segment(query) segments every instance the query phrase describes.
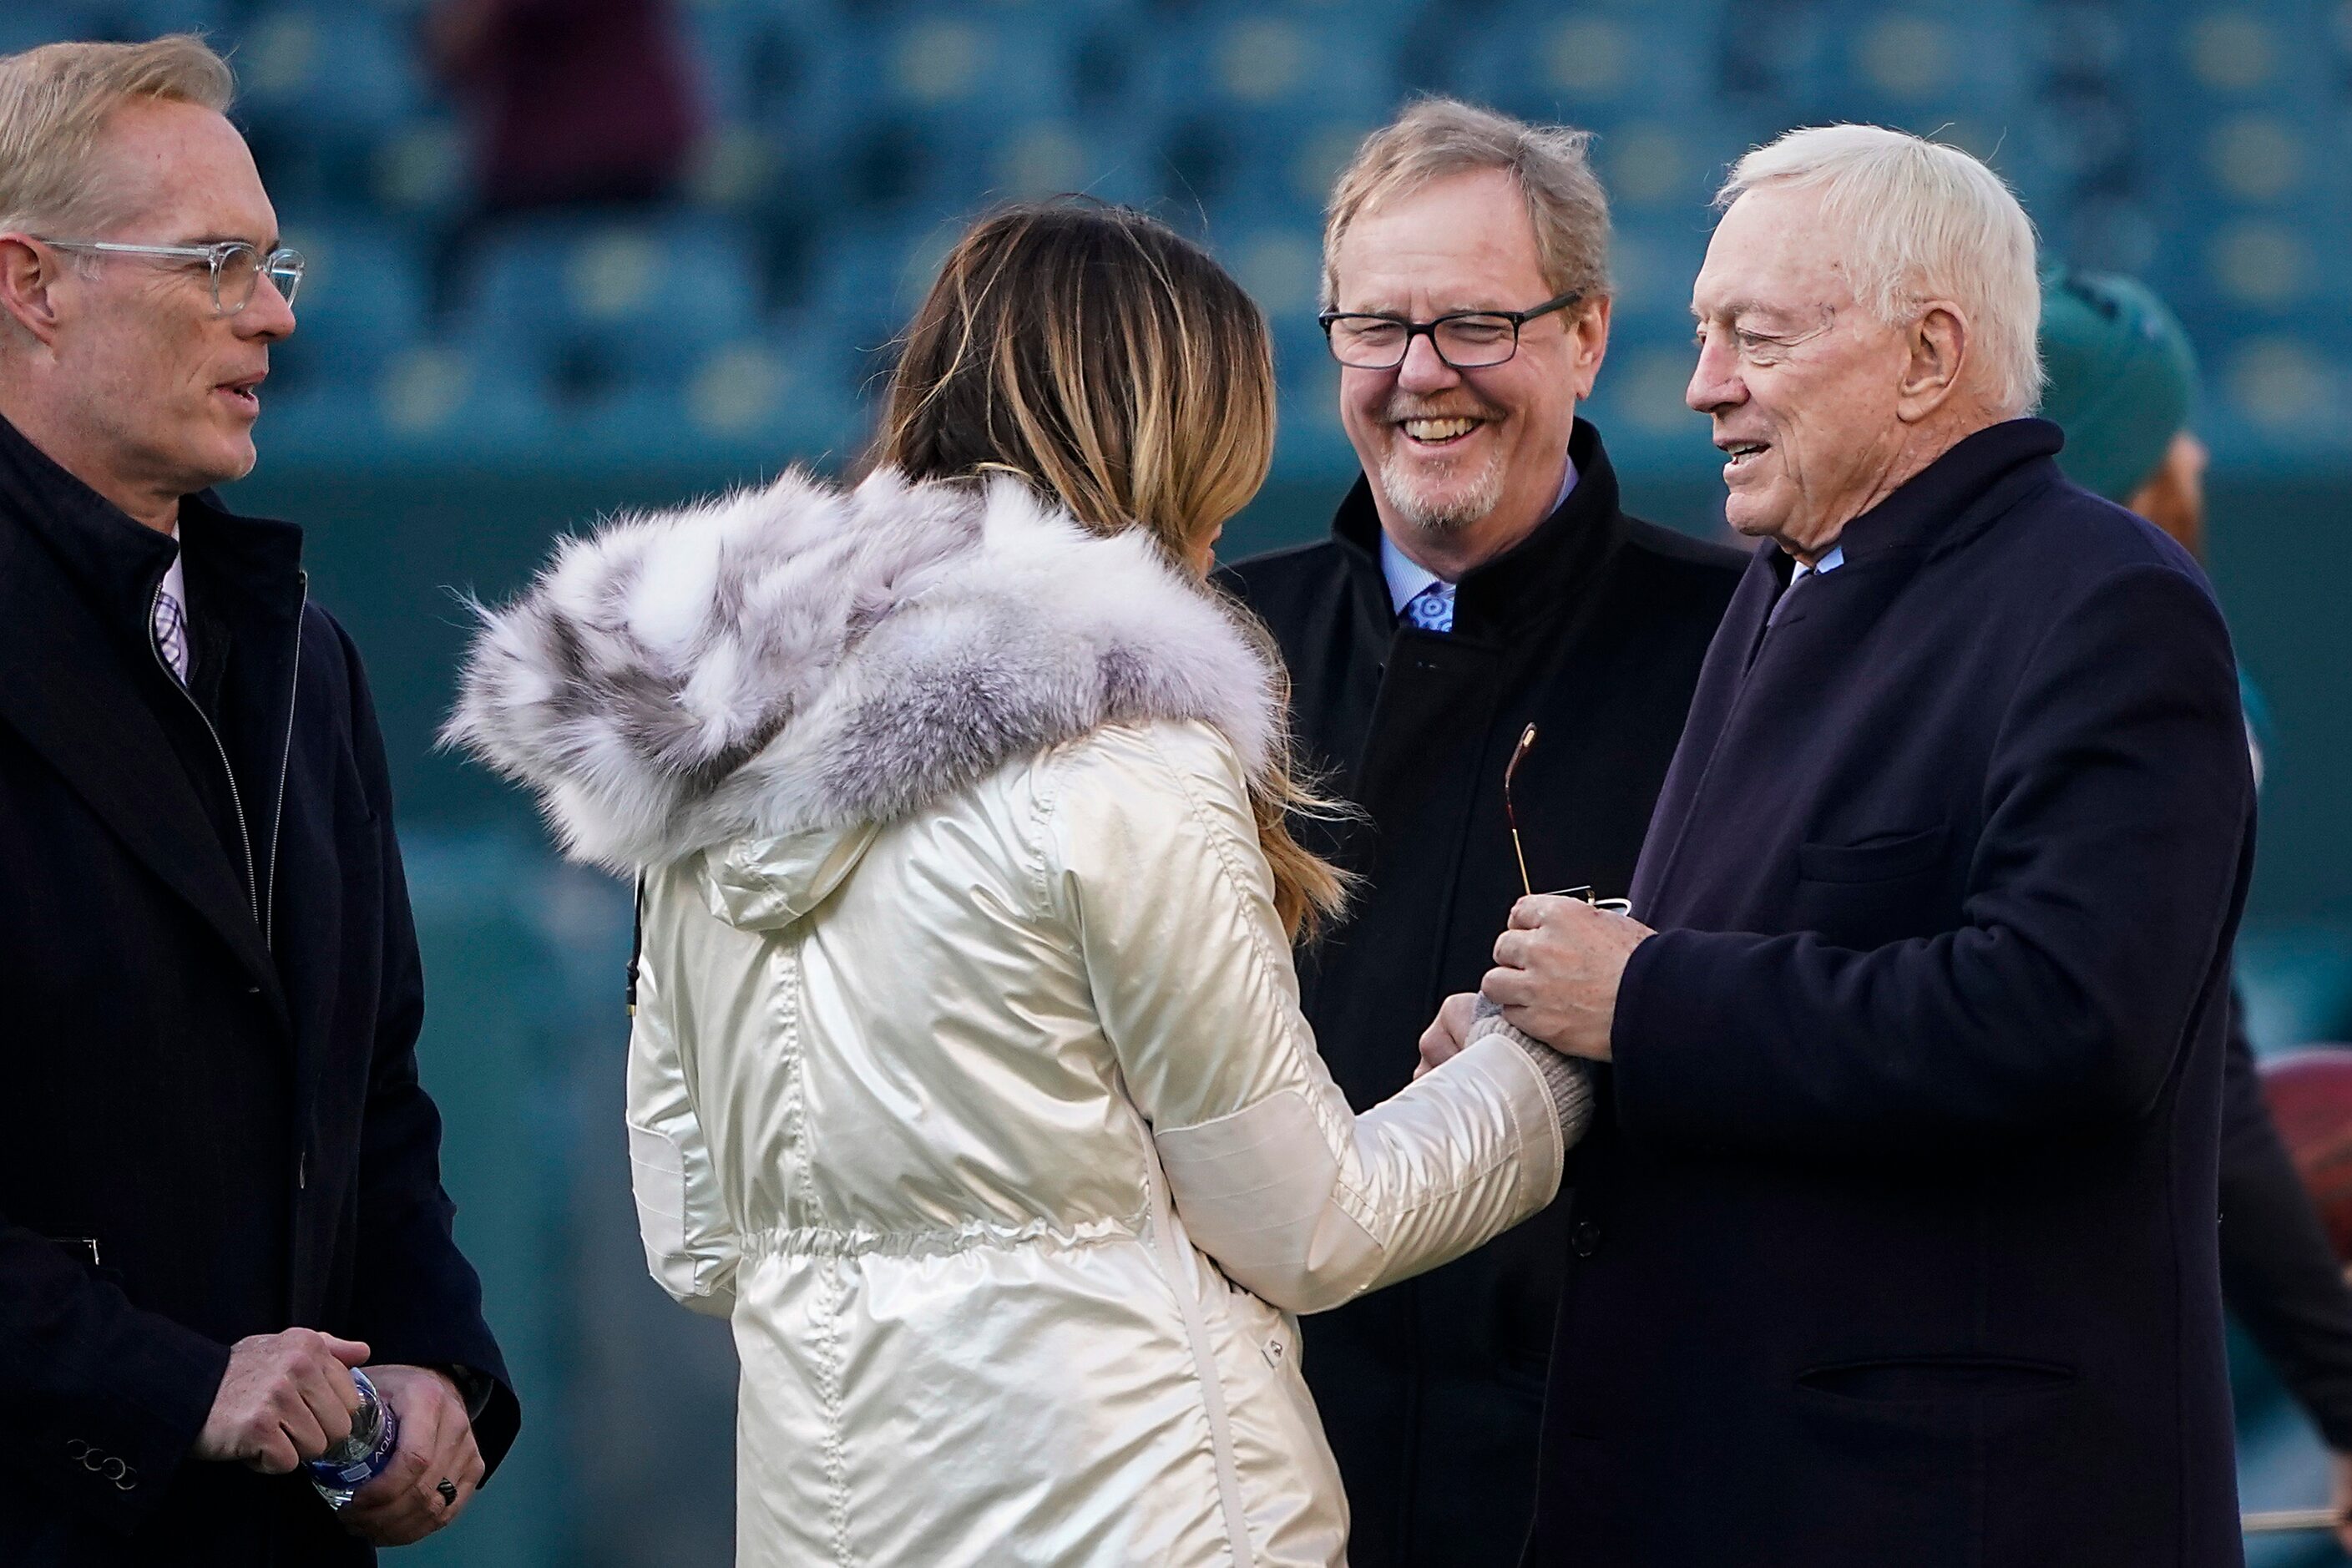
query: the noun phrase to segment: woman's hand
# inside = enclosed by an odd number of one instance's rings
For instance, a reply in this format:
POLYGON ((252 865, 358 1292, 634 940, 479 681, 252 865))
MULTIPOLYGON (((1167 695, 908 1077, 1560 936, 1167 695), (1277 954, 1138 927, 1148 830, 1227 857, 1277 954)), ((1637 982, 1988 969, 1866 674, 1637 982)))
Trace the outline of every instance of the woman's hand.
POLYGON ((1465 993, 1449 996, 1419 1041, 1420 1063, 1413 1075, 1416 1079, 1463 1050, 1479 997, 1476 993, 1465 993))

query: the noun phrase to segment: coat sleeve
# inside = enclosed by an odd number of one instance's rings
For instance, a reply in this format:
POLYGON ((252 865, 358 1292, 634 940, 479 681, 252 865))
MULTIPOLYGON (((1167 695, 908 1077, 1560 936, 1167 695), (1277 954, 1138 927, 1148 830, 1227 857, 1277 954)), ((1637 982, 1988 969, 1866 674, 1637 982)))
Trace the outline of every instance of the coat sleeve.
MULTIPOLYGON (((650 964, 640 967, 628 1064, 626 1122, 635 1201, 649 1273, 677 1301, 698 1312, 723 1318, 732 1315, 739 1254, 737 1235, 725 1209, 708 1143, 690 1098, 682 1060, 680 1032, 689 1026, 661 988, 650 964)), ((658 879, 648 889, 648 899, 667 896, 658 879)))
POLYGON ((1333 1083, 1298 1006, 1297 983, 1236 758, 1221 739, 1196 725, 1110 731, 1072 751, 1047 788, 1047 899, 1075 929, 1097 1013, 1132 1100, 1148 1121, 1176 1210, 1195 1243, 1233 1279, 1284 1310, 1319 1311, 1459 1256, 1540 1209, 1557 1190, 1570 1107, 1580 1109, 1581 1077, 1548 1078, 1552 1053, 1495 1035, 1360 1117, 1333 1083))
POLYGON ((480 1279, 454 1239, 455 1207, 442 1184, 439 1162, 442 1125, 437 1109, 418 1079, 415 1047, 424 1016, 422 968, 396 835, 381 734, 357 651, 336 626, 348 677, 354 754, 366 792, 383 870, 383 977, 373 1037, 358 1164, 358 1214, 352 1319, 335 1330, 368 1342, 375 1362, 464 1370, 474 1385, 473 1426, 485 1462, 494 1472, 520 1430, 520 1409, 500 1351, 484 1316, 480 1279))
POLYGON ((2310 1198, 2283 1143, 2263 1096, 2258 1069, 2234 1005, 2223 1079, 2220 1178, 2220 1256, 2225 1300, 2334 1451, 2352 1453, 2352 1297, 2310 1198))
POLYGON ((1664 931, 1637 947, 1624 972, 1612 1031, 1616 1105, 1629 1139, 1808 1160, 1962 1158, 2011 1141, 2135 1121, 2155 1105, 2192 1032, 2221 1000, 2212 983, 2240 903, 2251 849, 2252 786, 2228 635, 2210 594, 2183 570, 2147 563, 2107 574, 2053 623, 2002 707, 1984 787, 1984 827, 1971 857, 1958 929, 1864 952, 1833 947, 1813 935, 1664 931))
POLYGON ((133 1307, 121 1289, 98 1278, 54 1242, 0 1215, 0 1465, 39 1486, 90 1524, 127 1535, 163 1500, 209 1415, 229 1357, 229 1347, 160 1315, 133 1307))

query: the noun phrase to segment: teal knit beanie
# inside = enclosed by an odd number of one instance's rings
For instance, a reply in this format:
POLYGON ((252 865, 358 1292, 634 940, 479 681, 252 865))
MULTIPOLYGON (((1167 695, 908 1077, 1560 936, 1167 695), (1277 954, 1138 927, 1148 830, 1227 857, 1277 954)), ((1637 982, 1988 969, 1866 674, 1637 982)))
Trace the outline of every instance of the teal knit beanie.
POLYGON ((2157 470, 2174 435, 2187 427, 2198 373, 2194 353, 2177 318, 2149 289, 2131 278, 2061 268, 2043 277, 2040 346, 2048 381, 2039 414, 2061 426, 2066 437, 2059 466, 2076 484, 2116 501, 2126 501, 2157 470))

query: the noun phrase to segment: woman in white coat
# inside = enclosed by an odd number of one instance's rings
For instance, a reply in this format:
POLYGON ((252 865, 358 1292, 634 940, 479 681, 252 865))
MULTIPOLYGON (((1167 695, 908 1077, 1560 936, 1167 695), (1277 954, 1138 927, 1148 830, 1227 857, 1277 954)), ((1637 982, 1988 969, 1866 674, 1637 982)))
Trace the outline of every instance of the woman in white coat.
POLYGON ((1062 205, 1001 213, 966 236, 907 335, 871 476, 846 492, 803 476, 569 542, 522 600, 486 617, 450 734, 530 785, 574 854, 641 877, 643 942, 628 1083, 630 1152, 649 1266, 680 1301, 731 1320, 740 1353, 739 1555, 748 1564, 1333 1564, 1344 1562, 1347 1505, 1297 1363, 1294 1313, 1325 1309, 1460 1255, 1545 1205, 1587 1106, 1580 1068, 1500 1027, 1360 1118, 1333 1086, 1297 1006, 1290 939, 1341 900, 1340 877, 1290 839, 1284 811, 1317 805, 1288 775, 1281 676, 1266 638, 1202 582, 1217 532, 1263 481, 1273 437, 1273 378, 1263 318, 1204 252, 1138 214, 1062 205))

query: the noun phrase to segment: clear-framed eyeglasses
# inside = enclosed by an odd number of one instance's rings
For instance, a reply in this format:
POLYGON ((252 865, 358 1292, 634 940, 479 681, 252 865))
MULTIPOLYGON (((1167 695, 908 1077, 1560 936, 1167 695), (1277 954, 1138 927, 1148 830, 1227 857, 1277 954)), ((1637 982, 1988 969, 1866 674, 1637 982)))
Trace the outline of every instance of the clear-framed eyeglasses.
POLYGON ((307 265, 300 252, 282 247, 265 253, 248 241, 230 240, 203 245, 167 246, 51 238, 35 236, 42 243, 61 250, 205 263, 208 266, 211 294, 216 316, 236 316, 250 304, 265 274, 289 308, 293 303, 307 265))
POLYGON ((1455 311, 1420 323, 1391 313, 1323 311, 1318 317, 1334 358, 1346 367, 1382 371, 1397 369, 1403 363, 1414 337, 1427 335, 1441 361, 1454 370, 1485 368, 1506 363, 1516 355, 1521 330, 1527 322, 1578 303, 1587 292, 1580 288, 1520 311, 1455 311))

